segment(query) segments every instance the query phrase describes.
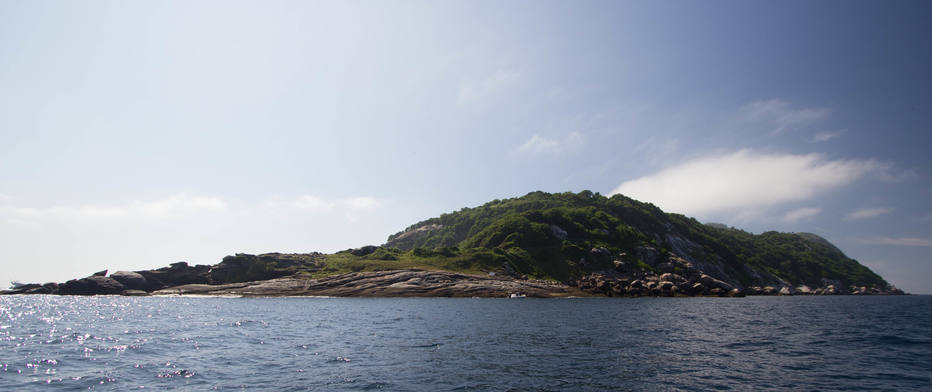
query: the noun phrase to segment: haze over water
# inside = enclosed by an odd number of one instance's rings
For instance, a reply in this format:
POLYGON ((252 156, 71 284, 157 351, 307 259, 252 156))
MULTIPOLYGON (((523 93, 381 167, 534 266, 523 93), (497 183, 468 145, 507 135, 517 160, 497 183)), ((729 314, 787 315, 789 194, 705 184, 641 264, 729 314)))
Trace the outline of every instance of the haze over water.
POLYGON ((800 297, 593 299, 410 299, 119 297, 0 296, 0 389, 5 390, 325 390, 811 390, 928 390, 932 385, 932 297, 800 297))

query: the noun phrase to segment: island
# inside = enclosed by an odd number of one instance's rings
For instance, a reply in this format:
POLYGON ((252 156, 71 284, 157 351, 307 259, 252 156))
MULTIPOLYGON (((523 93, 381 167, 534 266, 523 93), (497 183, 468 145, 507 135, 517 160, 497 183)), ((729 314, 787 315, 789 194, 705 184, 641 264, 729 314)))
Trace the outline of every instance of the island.
POLYGON ((316 252, 295 254, 272 253, 230 255, 213 265, 190 265, 184 261, 154 270, 103 272, 61 283, 19 284, 0 294, 121 295, 133 296, 164 295, 425 297, 570 297, 593 296, 632 297, 671 297, 694 296, 739 297, 750 295, 876 295, 905 294, 868 268, 850 258, 824 238, 810 233, 784 233, 772 231, 755 234, 721 224, 700 222, 680 214, 666 213, 656 206, 617 194, 609 197, 589 191, 558 193, 533 192, 524 196, 491 202, 424 220, 388 237, 384 245, 369 245, 328 254, 316 252))

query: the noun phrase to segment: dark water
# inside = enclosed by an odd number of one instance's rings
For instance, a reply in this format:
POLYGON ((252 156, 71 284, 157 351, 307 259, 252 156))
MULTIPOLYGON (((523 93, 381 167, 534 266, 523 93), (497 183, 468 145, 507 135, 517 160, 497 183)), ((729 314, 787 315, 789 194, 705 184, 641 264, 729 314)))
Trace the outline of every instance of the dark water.
POLYGON ((373 299, 283 298, 275 299, 0 296, 0 390, 126 390, 130 389, 223 390, 463 390, 932 390, 932 297, 802 297, 610 299, 373 299))

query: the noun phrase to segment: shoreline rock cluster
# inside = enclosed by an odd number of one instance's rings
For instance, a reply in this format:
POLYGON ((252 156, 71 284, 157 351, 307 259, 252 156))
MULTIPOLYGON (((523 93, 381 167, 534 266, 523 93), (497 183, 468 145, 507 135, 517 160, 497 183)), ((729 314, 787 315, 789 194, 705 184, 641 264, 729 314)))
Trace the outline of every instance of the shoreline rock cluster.
POLYGON ((588 275, 571 284, 588 293, 613 297, 653 297, 700 296, 723 297, 768 296, 823 295, 906 295, 903 291, 897 288, 880 289, 875 287, 857 286, 844 287, 837 283, 814 288, 804 285, 794 287, 790 285, 770 286, 761 287, 757 286, 743 287, 723 281, 703 273, 694 274, 688 278, 674 273, 665 273, 658 275, 649 273, 621 274, 614 271, 604 271, 588 275))
POLYGON ((603 296, 626 297, 675 297, 690 296, 743 297, 747 295, 862 295, 904 294, 901 290, 887 291, 864 287, 851 290, 839 290, 833 287, 812 289, 805 286, 794 288, 788 287, 740 288, 705 274, 692 281, 672 272, 660 275, 624 276, 615 273, 591 274, 577 281, 565 283, 500 276, 475 275, 440 271, 428 271, 415 269, 349 273, 314 279, 291 276, 253 281, 225 283, 211 282, 203 272, 204 266, 189 266, 185 263, 176 263, 169 267, 157 270, 132 272, 120 271, 107 275, 105 271, 63 283, 30 284, 0 292, 2 294, 114 295, 135 296, 160 295, 197 295, 263 297, 290 296, 375 297, 507 297, 513 294, 537 298, 603 296))
MULTIPOLYGON (((136 271, 97 272, 87 277, 60 283, 31 284, 19 285, 0 294, 115 295, 137 296, 154 295, 311 296, 364 297, 507 297, 513 295, 533 297, 603 296, 626 297, 673 297, 688 296, 743 297, 747 295, 881 295, 904 294, 901 290, 891 287, 882 289, 873 287, 844 287, 840 282, 823 279, 823 287, 792 286, 776 277, 768 279, 774 285, 745 287, 727 278, 717 265, 697 264, 683 258, 672 256, 664 260, 654 248, 637 248, 640 260, 647 260, 650 269, 633 268, 620 260, 613 260, 614 269, 591 273, 577 280, 562 282, 528 279, 504 266, 505 273, 482 275, 414 269, 402 269, 371 272, 352 272, 315 279, 306 278, 307 274, 320 271, 324 266, 324 255, 320 253, 290 254, 271 253, 259 255, 239 254, 226 257, 216 265, 190 265, 183 261, 159 269, 136 271)), ((601 257, 612 257, 608 250, 596 248, 591 251, 601 257)), ((352 252, 373 251, 362 247, 352 252)))

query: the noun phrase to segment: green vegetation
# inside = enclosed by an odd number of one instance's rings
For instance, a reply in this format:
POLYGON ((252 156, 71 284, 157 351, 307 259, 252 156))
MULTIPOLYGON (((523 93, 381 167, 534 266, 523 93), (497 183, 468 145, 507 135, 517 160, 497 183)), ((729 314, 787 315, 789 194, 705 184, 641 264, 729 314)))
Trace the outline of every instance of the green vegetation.
POLYGON ((347 250, 328 255, 320 270, 304 274, 315 278, 349 272, 368 272, 403 269, 416 269, 459 272, 477 274, 501 271, 503 263, 508 261, 506 257, 493 251, 485 249, 471 249, 463 251, 455 247, 433 249, 417 248, 405 251, 394 248, 379 247, 371 253, 363 256, 352 255, 351 250, 347 250))
POLYGON ((661 257, 679 256, 699 262, 719 264, 728 275, 745 284, 757 284, 761 278, 755 271, 772 274, 793 284, 823 285, 822 278, 838 281, 845 285, 888 286, 883 279, 844 254, 825 240, 813 234, 768 232, 756 235, 719 224, 706 225, 686 216, 665 213, 655 206, 618 195, 607 197, 588 191, 559 194, 533 192, 519 198, 496 200, 475 208, 466 208, 417 223, 389 237, 386 245, 365 256, 355 256, 348 252, 328 255, 325 268, 315 274, 328 274, 347 271, 368 271, 403 268, 418 268, 473 272, 502 272, 508 270, 534 278, 564 280, 577 278, 589 272, 612 268, 614 260, 624 261, 628 268, 650 270, 651 266, 635 256, 640 246, 656 248, 661 257), (675 249, 678 244, 682 248, 683 239, 692 244, 686 249, 675 249))

